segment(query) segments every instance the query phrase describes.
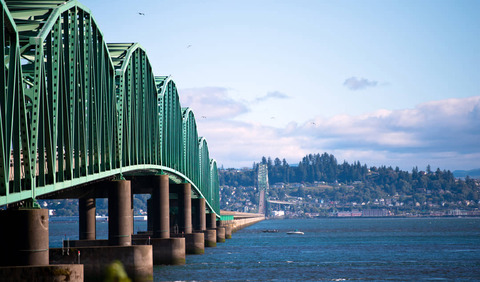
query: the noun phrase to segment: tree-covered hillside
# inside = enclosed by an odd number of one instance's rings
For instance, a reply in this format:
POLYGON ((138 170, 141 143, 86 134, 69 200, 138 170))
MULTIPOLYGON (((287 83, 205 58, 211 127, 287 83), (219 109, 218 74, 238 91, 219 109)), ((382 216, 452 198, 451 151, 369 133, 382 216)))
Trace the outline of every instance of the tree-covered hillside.
MULTIPOLYGON (((438 169, 433 170, 428 166, 424 172, 415 167, 410 171, 403 171, 398 168, 386 167, 370 167, 357 161, 352 164, 345 162, 339 164, 333 155, 325 153, 305 156, 299 164, 289 165, 286 160, 263 158, 260 163, 267 164, 269 175, 270 189, 268 193, 269 199, 285 201, 294 197, 303 198, 303 204, 293 207, 296 211, 328 213, 332 210, 377 207, 394 207, 398 210, 411 211, 457 209, 474 210, 479 208, 479 182, 467 176, 463 179, 455 178, 451 171, 438 169)), ((221 209, 254 211, 258 204, 258 192, 256 186, 258 164, 254 163, 251 169, 219 169, 219 177, 221 189, 221 209)), ((61 200, 39 201, 42 207, 54 210, 56 215, 61 216, 78 215, 78 200, 61 200)), ((146 213, 146 201, 149 195, 134 195, 134 209, 136 215, 146 213)), ((97 213, 103 215, 108 213, 108 201, 104 199, 97 199, 97 213)))
MULTIPOLYGON (((340 205, 353 206, 352 203, 362 203, 367 206, 380 200, 397 203, 402 206, 408 206, 424 208, 451 208, 464 207, 468 209, 478 208, 479 202, 479 189, 478 182, 468 176, 464 179, 456 179, 451 171, 438 169, 432 170, 429 165, 424 171, 416 167, 409 171, 403 171, 397 168, 383 166, 377 167, 370 167, 357 161, 352 164, 345 162, 339 164, 333 155, 325 153, 306 155, 298 165, 289 165, 286 160, 263 158, 261 163, 268 166, 268 175, 271 188, 270 195, 280 199, 286 196, 304 196, 308 195, 326 202, 334 202, 340 205), (288 183, 296 183, 300 184, 296 190, 287 190, 278 187, 286 187, 288 183), (316 189, 306 189, 309 187, 319 187, 316 189), (323 183, 328 185, 326 186, 319 185, 323 183), (333 189, 325 189, 327 186, 333 189)), ((233 169, 219 170, 220 186, 225 187, 255 186, 257 164, 254 163, 252 169, 237 170, 233 169)))

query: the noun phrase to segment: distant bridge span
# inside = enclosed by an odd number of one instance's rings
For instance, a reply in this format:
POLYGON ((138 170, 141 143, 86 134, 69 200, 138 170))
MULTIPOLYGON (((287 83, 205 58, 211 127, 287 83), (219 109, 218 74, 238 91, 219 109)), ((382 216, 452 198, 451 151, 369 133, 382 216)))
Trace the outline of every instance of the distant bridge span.
POLYGON ((289 205, 293 205, 294 203, 286 201, 270 200, 266 200, 270 203, 276 204, 289 205))
POLYGON ((200 197, 206 199, 207 208, 219 216, 219 191, 216 161, 210 158, 206 140, 198 136, 194 113, 188 108, 181 108, 176 85, 169 76, 154 76, 151 64, 144 49, 138 43, 107 44, 89 9, 75 0, 66 2, 57 0, 43 1, 1 1, 1 20, 5 29, 0 30, 3 46, 0 60, 3 70, 0 80, 1 97, 0 106, 0 206, 22 203, 33 205, 38 197, 96 181, 131 174, 147 174, 165 173, 170 176, 170 181, 191 183, 192 189, 200 197))

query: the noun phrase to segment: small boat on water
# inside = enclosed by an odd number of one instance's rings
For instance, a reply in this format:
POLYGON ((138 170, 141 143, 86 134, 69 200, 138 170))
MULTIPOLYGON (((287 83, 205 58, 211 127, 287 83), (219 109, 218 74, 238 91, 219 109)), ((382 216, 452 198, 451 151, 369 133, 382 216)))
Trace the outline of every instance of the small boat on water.
POLYGON ((102 215, 96 215, 96 220, 99 221, 108 221, 108 216, 102 215))
POLYGON ((279 231, 275 229, 267 229, 269 230, 264 230, 261 232, 266 233, 278 233, 279 231))
POLYGON ((290 235, 304 235, 304 232, 300 231, 296 229, 297 230, 292 231, 288 231, 287 234, 290 235))

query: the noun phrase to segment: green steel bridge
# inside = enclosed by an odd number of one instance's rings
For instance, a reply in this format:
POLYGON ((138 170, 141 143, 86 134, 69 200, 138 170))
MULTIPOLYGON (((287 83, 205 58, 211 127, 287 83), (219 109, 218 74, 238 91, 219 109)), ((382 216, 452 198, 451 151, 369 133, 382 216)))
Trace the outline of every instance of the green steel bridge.
POLYGON ((16 1, 0 0, 2 28, 0 34, 3 46, 0 58, 3 69, 0 79, 0 207, 21 203, 32 206, 41 196, 104 179, 115 178, 119 179, 128 174, 168 174, 171 182, 180 183, 191 183, 193 192, 199 197, 206 198, 207 209, 219 216, 219 189, 216 160, 210 159, 206 140, 198 135, 194 113, 191 109, 181 107, 176 85, 169 76, 154 76, 150 62, 144 48, 137 43, 107 44, 89 9, 75 0, 28 0, 16 1))

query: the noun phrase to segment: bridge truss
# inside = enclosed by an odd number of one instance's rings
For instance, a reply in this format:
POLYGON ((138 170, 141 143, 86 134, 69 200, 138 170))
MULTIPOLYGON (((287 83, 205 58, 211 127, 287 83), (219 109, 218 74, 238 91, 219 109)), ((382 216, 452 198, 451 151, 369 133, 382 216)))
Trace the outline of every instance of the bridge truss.
POLYGON ((21 201, 32 202, 39 196, 103 179, 118 177, 131 172, 142 173, 168 173, 176 182, 190 182, 198 195, 205 198, 209 209, 219 215, 218 180, 216 160, 210 159, 206 139, 198 136, 194 113, 190 108, 181 108, 176 86, 173 80, 166 76, 154 76, 151 64, 144 49, 137 43, 107 44, 89 9, 75 0, 66 2, 57 0, 39 1, 32 0, 18 1, 0 0, 2 28, 0 34, 3 46, 0 60, 3 70, 0 79, 0 207, 21 201))
POLYGON ((267 195, 269 187, 268 174, 268 168, 267 164, 259 164, 258 167, 257 179, 258 183, 259 195, 259 213, 261 214, 265 214, 267 213, 267 209, 266 205, 267 201, 267 195))

